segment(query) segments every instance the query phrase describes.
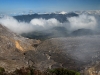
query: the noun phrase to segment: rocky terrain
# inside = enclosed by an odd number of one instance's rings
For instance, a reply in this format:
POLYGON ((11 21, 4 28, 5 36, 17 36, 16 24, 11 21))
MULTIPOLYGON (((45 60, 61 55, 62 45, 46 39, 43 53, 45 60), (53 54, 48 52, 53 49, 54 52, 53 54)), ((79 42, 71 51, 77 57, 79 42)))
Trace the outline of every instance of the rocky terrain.
MULTIPOLYGON (((33 61, 35 61, 34 64, 39 69, 53 68, 60 67, 64 67, 70 69, 77 70, 75 71, 80 71, 81 73, 85 73, 85 75, 92 75, 92 72, 96 72, 95 71, 99 73, 100 67, 99 69, 100 65, 99 63, 100 59, 100 50, 99 52, 100 46, 100 37, 99 35, 95 36, 97 35, 93 36, 87 36, 75 37, 59 38, 53 38, 45 41, 37 47, 37 52, 34 53, 35 56, 36 57, 32 56, 31 57, 28 55, 32 54, 30 55, 34 54, 31 52, 27 52, 26 55, 30 57, 29 58, 30 59, 33 61), (33 57, 35 58, 30 58, 32 57, 33 57)), ((98 75, 100 74, 95 74, 98 75)), ((95 75, 94 73, 93 75, 95 75)))
POLYGON ((16 68, 20 68, 24 66, 25 67, 33 65, 36 69, 43 70, 47 69, 48 68, 54 68, 63 67, 68 69, 75 70, 81 72, 81 74, 86 75, 100 75, 100 71, 99 73, 100 67, 100 47, 100 37, 99 35, 95 35, 75 37, 59 38, 54 38, 48 39, 44 41, 37 40, 25 38, 21 36, 16 34, 9 30, 5 27, 1 25, 0 26, 0 66, 5 68, 7 72, 8 70, 9 72, 15 70, 16 68))
POLYGON ((34 45, 38 44, 41 42, 38 40, 34 40, 22 37, 12 32, 5 27, 1 25, 0 26, 0 66, 5 68, 7 71, 11 71, 16 69, 17 68, 21 68, 23 66, 28 66, 27 59, 25 57, 24 53, 25 51, 29 51, 30 50, 35 51, 35 49, 34 45))

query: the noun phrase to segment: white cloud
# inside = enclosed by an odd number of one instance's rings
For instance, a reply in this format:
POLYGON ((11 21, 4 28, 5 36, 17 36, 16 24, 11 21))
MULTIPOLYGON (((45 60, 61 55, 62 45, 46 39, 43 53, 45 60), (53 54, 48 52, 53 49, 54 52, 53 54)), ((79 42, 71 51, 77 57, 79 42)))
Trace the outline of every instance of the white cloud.
POLYGON ((44 27, 46 28, 51 27, 57 26, 61 23, 59 21, 54 18, 48 19, 48 20, 40 18, 41 19, 32 19, 30 22, 31 24, 44 27))
POLYGON ((34 30, 34 29, 31 24, 30 24, 23 22, 19 22, 15 19, 12 17, 6 16, 0 19, 0 23, 5 26, 9 29, 17 33, 20 33, 29 32, 33 30, 34 30))
POLYGON ((37 19, 33 19, 29 22, 31 23, 21 22, 17 21, 16 19, 12 17, 6 16, 2 18, 0 18, 0 23, 8 28, 13 31, 20 34, 22 33, 26 33, 37 30, 42 30, 51 28, 57 26, 63 26, 67 28, 67 29, 71 31, 83 28, 88 29, 95 29, 97 25, 97 22, 95 17, 93 16, 85 15, 81 15, 78 17, 72 17, 68 18, 69 24, 68 22, 62 23, 60 23, 57 19, 53 18, 49 19, 45 20, 47 19, 38 18, 40 19, 35 18, 37 19))
POLYGON ((6 16, 0 19, 0 23, 8 28, 13 31, 20 34, 23 33, 27 33, 32 31, 39 30, 47 29, 52 27, 57 26, 61 23, 60 22, 54 18, 53 18, 46 20, 41 18, 39 19, 33 19, 29 22, 31 23, 21 22, 19 22, 15 19, 12 17, 6 16))
POLYGON ((83 14, 84 15, 79 15, 79 17, 72 17, 68 18, 69 23, 70 21, 70 26, 71 30, 75 30, 83 28, 88 29, 95 29, 97 25, 97 22, 95 17, 93 16, 91 16, 83 14))

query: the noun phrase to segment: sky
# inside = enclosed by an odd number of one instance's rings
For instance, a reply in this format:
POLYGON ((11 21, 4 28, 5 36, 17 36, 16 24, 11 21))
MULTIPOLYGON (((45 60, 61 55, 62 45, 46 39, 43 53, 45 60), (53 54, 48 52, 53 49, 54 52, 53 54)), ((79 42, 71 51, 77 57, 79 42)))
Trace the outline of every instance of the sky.
POLYGON ((19 12, 26 12, 30 10, 34 11, 35 12, 48 12, 63 11, 67 11, 65 12, 73 11, 88 10, 99 10, 100 8, 100 0, 0 0, 0 13, 4 13, 19 12))

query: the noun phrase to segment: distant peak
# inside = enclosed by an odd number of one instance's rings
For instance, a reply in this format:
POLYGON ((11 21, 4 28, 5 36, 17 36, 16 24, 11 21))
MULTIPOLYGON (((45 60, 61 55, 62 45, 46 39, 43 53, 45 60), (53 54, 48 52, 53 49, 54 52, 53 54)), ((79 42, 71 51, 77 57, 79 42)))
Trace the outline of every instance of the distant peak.
POLYGON ((63 11, 62 11, 58 14, 67 14, 67 12, 63 11))

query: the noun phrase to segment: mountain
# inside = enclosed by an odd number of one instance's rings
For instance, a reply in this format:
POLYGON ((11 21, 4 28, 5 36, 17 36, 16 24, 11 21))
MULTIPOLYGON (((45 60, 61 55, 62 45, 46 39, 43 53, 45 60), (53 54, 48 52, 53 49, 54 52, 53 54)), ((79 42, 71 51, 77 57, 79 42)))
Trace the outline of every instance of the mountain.
MULTIPOLYGON (((58 14, 54 13, 48 14, 38 14, 37 13, 33 14, 29 15, 30 14, 26 15, 24 15, 12 16, 19 21, 21 21, 30 22, 32 19, 37 18, 49 19, 54 18, 61 22, 66 22, 67 21, 67 17, 78 16, 78 14, 74 13, 63 14, 59 14, 58 12, 58 14)), ((64 12, 63 11, 63 13, 64 13, 64 12)))
POLYGON ((80 36, 87 35, 91 35, 96 34, 93 30, 89 29, 79 29, 74 31, 70 34, 72 35, 75 36, 80 36))
POLYGON ((64 27, 59 27, 61 26, 57 27, 54 27, 47 30, 38 31, 34 31, 29 33, 25 33, 21 34, 22 36, 32 39, 37 39, 44 40, 52 38, 61 37, 65 37, 69 36, 69 31, 64 27))
POLYGON ((63 14, 64 15, 68 13, 64 11, 60 11, 62 12, 59 12, 59 14, 63 14))
POLYGON ((26 37, 32 39, 37 39, 44 40, 52 38, 64 37, 68 38, 66 37, 80 36, 93 35, 97 35, 98 34, 99 36, 100 32, 100 31, 96 31, 89 29, 83 29, 85 28, 75 30, 70 32, 71 31, 69 31, 64 27, 58 26, 60 27, 54 27, 47 30, 38 31, 28 32, 30 33, 26 33, 20 34, 24 37, 26 37))
MULTIPOLYGON (((10 72, 15 70, 16 68, 20 68, 24 66, 25 67, 34 65, 32 66, 35 68, 41 70, 45 70, 49 68, 57 68, 62 67, 66 68, 70 70, 74 70, 78 71, 82 74, 89 75, 99 75, 92 72, 96 71, 94 72, 98 71, 99 73, 100 67, 99 61, 100 63, 100 39, 99 41, 100 35, 93 35, 85 36, 69 37, 65 37, 46 39, 48 40, 43 41, 32 39, 25 38, 21 36, 14 33, 5 27, 1 25, 0 26, 0 66, 5 68, 6 70, 10 72)), ((59 27, 58 28, 54 28, 55 30, 59 29, 59 27)), ((62 30, 64 30, 63 27, 62 30)))
POLYGON ((79 71, 82 73, 80 74, 90 75, 92 74, 89 74, 93 71, 99 70, 99 68, 97 69, 96 68, 95 66, 98 65, 98 67, 100 67, 100 65, 96 63, 100 61, 100 50, 99 52, 100 47, 100 43, 99 36, 100 38, 99 34, 98 36, 88 36, 74 37, 60 38, 56 38, 48 39, 43 42, 37 47, 37 50, 34 54, 32 51, 28 51, 26 54, 26 56, 29 57, 27 58, 32 60, 30 61, 34 61, 34 66, 39 69, 42 70, 49 68, 55 68, 62 67, 73 70, 79 71), (94 69, 90 72, 89 68, 93 68, 94 67, 96 69, 94 69), (89 72, 88 73, 88 74, 85 73, 89 72))
POLYGON ((17 69, 15 68, 20 68, 24 66, 30 66, 26 63, 28 62, 26 58, 25 57, 24 52, 31 50, 35 51, 36 50, 34 45, 37 44, 39 44, 40 41, 38 40, 34 40, 22 37, 21 36, 14 33, 5 27, 1 25, 0 26, 0 66, 5 68, 7 71, 11 71, 17 69))
POLYGON ((8 15, 13 16, 18 16, 27 15, 31 15, 36 14, 41 15, 46 14, 44 15, 49 14, 47 15, 55 14, 58 15, 56 14, 64 15, 68 15, 70 13, 79 14, 77 15, 82 14, 96 15, 100 15, 100 10, 90 10, 76 11, 72 11, 68 12, 62 11, 48 12, 33 12, 31 9, 30 11, 22 12, 14 12, 6 14, 1 13, 0 16, 8 15))
POLYGON ((100 15, 100 10, 89 10, 85 11, 73 11, 74 13, 79 14, 85 14, 96 15, 100 15))

